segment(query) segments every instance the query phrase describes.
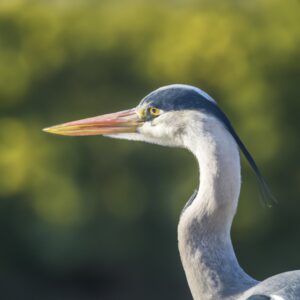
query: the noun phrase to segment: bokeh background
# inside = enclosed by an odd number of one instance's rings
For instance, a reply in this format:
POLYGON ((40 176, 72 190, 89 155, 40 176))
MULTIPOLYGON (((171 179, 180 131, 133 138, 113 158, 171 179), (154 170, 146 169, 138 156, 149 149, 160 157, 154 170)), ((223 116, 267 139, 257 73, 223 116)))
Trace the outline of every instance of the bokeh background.
POLYGON ((62 0, 58 1, 2 0, 0 6, 0 276, 1 299, 109 300, 116 299, 191 299, 177 250, 176 228, 181 208, 197 186, 198 170, 193 157, 184 151, 139 143, 96 137, 74 138, 54 136, 40 131, 44 127, 76 119, 134 107, 145 94, 162 85, 173 83, 187 83, 201 87, 215 98, 228 115, 264 173, 278 202, 272 209, 265 208, 259 200, 259 192, 252 172, 243 159, 243 185, 240 203, 232 234, 237 255, 244 269, 257 279, 290 269, 300 269, 300 159, 299 155, 300 103, 300 2, 296 0, 203 1, 112 1, 62 0))

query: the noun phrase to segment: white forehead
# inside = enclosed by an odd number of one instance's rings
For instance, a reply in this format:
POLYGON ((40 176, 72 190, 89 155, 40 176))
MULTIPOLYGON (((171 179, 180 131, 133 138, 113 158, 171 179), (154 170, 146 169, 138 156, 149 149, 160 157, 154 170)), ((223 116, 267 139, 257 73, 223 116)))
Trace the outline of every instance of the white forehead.
POLYGON ((192 90, 196 92, 206 99, 207 100, 216 104, 216 101, 209 95, 205 92, 199 88, 195 87, 191 85, 183 84, 170 84, 172 85, 167 85, 159 88, 155 91, 160 91, 165 90, 171 88, 176 88, 192 90))

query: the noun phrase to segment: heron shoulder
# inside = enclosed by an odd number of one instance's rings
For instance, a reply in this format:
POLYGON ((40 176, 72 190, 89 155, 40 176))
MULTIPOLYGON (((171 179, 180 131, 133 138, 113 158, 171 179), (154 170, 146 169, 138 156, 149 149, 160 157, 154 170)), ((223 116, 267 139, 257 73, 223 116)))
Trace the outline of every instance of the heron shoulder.
POLYGON ((266 279, 255 286, 246 292, 244 296, 240 300, 268 300, 266 299, 275 300, 293 300, 300 299, 300 270, 296 271, 292 271, 279 274, 266 279))

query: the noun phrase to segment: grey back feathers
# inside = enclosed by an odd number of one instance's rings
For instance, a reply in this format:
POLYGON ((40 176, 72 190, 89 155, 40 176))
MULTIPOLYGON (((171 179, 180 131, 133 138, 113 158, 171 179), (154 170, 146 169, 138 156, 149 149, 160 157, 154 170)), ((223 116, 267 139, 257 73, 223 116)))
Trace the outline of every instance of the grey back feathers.
POLYGON ((156 90, 149 94, 142 100, 140 105, 149 104, 165 111, 192 110, 199 110, 204 113, 212 115, 220 121, 230 133, 234 139, 250 165, 258 181, 262 197, 265 203, 270 206, 276 201, 271 192, 254 159, 234 129, 229 120, 222 110, 218 106, 214 99, 203 91, 192 86, 180 84, 174 84, 156 90))

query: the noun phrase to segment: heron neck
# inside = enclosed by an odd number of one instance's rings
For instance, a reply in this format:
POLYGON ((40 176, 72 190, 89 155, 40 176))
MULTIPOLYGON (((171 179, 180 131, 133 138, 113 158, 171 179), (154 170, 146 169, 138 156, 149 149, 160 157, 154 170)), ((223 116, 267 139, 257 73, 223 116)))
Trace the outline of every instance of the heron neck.
POLYGON ((200 185, 197 196, 181 215, 178 230, 179 251, 190 289, 195 300, 220 299, 236 299, 240 293, 256 284, 254 280, 243 271, 239 265, 234 252, 230 236, 232 221, 236 211, 240 189, 241 180, 240 175, 240 162, 238 148, 232 137, 224 128, 216 126, 216 128, 197 134, 191 139, 192 143, 187 142, 187 146, 194 154, 198 161, 200 169, 200 185))

